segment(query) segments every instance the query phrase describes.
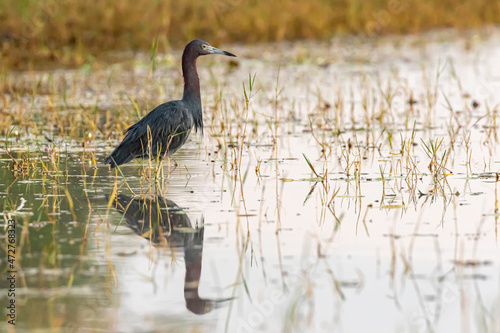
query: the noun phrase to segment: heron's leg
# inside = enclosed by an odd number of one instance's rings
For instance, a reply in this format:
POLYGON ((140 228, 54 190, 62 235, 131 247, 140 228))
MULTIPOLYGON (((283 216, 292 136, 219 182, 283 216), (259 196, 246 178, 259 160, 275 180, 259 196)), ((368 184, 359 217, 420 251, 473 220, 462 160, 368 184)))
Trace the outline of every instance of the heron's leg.
POLYGON ((160 168, 161 178, 163 181, 164 177, 164 168, 163 166, 164 160, 162 157, 160 163, 160 168))
POLYGON ((163 168, 163 159, 160 157, 159 163, 156 166, 157 171, 156 169, 156 171, 159 179, 160 177, 161 179, 161 171, 163 168))
POLYGON ((173 168, 172 172, 176 170, 177 166, 179 166, 178 162, 172 157, 170 158, 173 160, 173 164, 174 168, 173 168))

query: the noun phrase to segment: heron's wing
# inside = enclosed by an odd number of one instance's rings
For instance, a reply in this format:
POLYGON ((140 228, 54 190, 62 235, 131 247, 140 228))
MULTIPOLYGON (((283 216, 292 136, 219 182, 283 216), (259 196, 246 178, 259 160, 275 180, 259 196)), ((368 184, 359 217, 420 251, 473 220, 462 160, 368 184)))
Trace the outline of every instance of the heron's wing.
POLYGON ((182 101, 171 101, 158 106, 150 112, 138 122, 130 127, 125 131, 132 141, 134 141, 144 136, 147 136, 148 128, 149 127, 152 135, 156 135, 165 134, 172 135, 176 133, 180 130, 190 129, 193 125, 193 121, 189 111, 182 101))
POLYGON ((167 103, 161 104, 144 117, 137 123, 126 130, 126 136, 121 144, 130 144, 134 146, 132 150, 135 156, 143 155, 145 147, 150 139, 155 147, 160 144, 163 150, 171 146, 173 151, 185 141, 184 137, 188 134, 193 125, 193 119, 190 112, 182 101, 173 101, 167 103))

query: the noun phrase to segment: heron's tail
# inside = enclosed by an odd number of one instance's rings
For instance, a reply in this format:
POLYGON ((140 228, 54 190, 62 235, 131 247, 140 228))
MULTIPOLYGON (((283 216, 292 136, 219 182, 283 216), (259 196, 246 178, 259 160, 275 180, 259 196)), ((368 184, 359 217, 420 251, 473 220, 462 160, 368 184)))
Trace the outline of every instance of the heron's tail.
POLYGON ((132 160, 135 157, 130 152, 125 149, 120 145, 120 146, 115 149, 104 161, 105 164, 110 164, 111 168, 115 168, 115 167, 126 163, 132 160))

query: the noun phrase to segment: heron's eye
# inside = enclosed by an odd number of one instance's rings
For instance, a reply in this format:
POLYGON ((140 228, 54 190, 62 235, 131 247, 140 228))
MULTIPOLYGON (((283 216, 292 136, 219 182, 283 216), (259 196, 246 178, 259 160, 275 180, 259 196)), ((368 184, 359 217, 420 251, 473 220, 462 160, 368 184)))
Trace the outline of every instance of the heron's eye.
POLYGON ((207 49, 207 45, 203 44, 202 47, 205 51, 206 47, 207 49))

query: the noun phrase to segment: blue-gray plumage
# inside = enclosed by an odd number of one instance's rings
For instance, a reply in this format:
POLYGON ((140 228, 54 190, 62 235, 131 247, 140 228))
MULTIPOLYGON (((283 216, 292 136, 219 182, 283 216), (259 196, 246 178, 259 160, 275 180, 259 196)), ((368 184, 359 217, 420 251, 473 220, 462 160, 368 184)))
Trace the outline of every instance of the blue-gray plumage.
POLYGON ((200 40, 193 40, 185 47, 182 57, 182 68, 184 80, 184 92, 182 100, 171 101, 158 106, 138 122, 127 129, 125 137, 118 147, 105 159, 104 163, 109 164, 113 168, 128 162, 135 158, 165 157, 174 153, 185 143, 193 127, 203 133, 203 122, 199 80, 196 68, 196 60, 200 55, 219 54, 236 57, 234 54, 214 48, 204 41, 200 40))

